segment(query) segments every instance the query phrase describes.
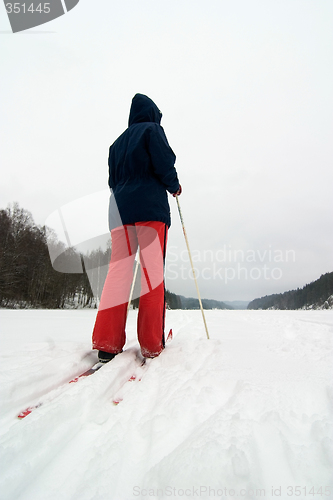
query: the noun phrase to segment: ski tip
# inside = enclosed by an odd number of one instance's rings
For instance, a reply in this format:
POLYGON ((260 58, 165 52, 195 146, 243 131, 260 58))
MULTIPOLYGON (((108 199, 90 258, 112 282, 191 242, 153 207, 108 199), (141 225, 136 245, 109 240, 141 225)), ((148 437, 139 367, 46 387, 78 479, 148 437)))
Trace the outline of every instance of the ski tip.
POLYGON ((114 399, 113 402, 113 403, 115 406, 119 404, 122 400, 122 398, 116 398, 118 399, 114 399))
POLYGON ((17 414, 17 418, 21 420, 22 419, 29 415, 32 411, 38 408, 43 404, 41 402, 40 404, 33 406, 31 406, 27 408, 18 415, 17 414))
POLYGON ((17 416, 18 419, 22 419, 29 415, 32 411, 32 409, 27 409, 23 411, 18 415, 17 416))
POLYGON ((170 342, 172 340, 173 336, 172 329, 170 329, 169 334, 168 334, 166 342, 170 342))

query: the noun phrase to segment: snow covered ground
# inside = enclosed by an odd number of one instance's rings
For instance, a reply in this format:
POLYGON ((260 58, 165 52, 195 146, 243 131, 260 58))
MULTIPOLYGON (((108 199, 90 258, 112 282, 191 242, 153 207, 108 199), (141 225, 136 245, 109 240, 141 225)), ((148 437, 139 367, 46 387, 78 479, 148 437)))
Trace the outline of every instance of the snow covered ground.
POLYGON ((174 338, 160 357, 140 367, 135 332, 136 312, 131 310, 128 322, 128 342, 126 351, 93 375, 74 384, 67 384, 69 380, 94 364, 98 357, 90 350, 91 334, 96 311, 0 310, 1 392, 1 419, 0 496, 2 500, 114 500, 185 498, 299 499, 303 500, 333 498, 332 475, 332 355, 333 311, 206 311, 211 340, 206 339, 200 311, 167 311, 167 329, 173 328, 174 338), (29 405, 45 399, 45 403, 21 421, 16 416, 29 405), (124 399, 117 405, 112 404, 115 398, 124 399), (135 373, 137 380, 127 381, 135 373))

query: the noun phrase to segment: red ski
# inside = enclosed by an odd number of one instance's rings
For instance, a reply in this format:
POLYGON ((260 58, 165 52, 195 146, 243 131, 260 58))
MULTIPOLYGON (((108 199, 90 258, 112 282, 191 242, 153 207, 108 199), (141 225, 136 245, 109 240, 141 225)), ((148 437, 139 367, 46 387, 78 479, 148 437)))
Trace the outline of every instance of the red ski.
MULTIPOLYGON (((98 362, 86 371, 72 379, 68 382, 53 390, 46 394, 37 404, 29 406, 24 410, 17 415, 17 418, 22 419, 29 415, 31 412, 40 407, 44 404, 51 401, 56 398, 59 393, 63 391, 64 387, 68 386, 69 384, 76 383, 82 378, 89 376, 97 372, 105 363, 98 362)), ((137 358, 140 364, 137 367, 138 372, 132 374, 129 379, 125 380, 121 388, 117 391, 119 393, 114 397, 113 402, 115 405, 119 404, 122 400, 123 386, 127 382, 140 381, 143 374, 147 367, 145 367, 146 362, 146 358, 142 358, 139 350, 138 349, 137 358)), ((168 336, 166 340, 166 344, 172 340, 172 329, 170 329, 168 336)))
MULTIPOLYGON (((123 400, 124 388, 127 382, 133 382, 137 380, 141 382, 141 378, 142 374, 137 373, 133 373, 130 377, 119 390, 118 392, 114 397, 112 401, 114 405, 117 405, 123 400)), ((146 358, 144 358, 138 368, 139 369, 145 365, 146 363, 146 358)))
MULTIPOLYGON (((103 366, 103 363, 98 362, 89 369, 68 382, 68 384, 74 383, 78 382, 79 379, 89 376, 95 373, 103 366)), ((45 399, 40 401, 35 405, 30 406, 18 414, 17 418, 22 419, 29 415, 32 411, 40 407, 47 401, 51 401, 53 398, 48 399, 48 395, 45 395, 45 399)), ((57 389, 54 390, 57 391, 57 389)))
MULTIPOLYGON (((129 378, 127 382, 132 382, 136 381, 140 382, 144 373, 148 367, 146 364, 147 358, 144 358, 141 363, 141 364, 137 369, 136 373, 133 373, 131 377, 129 378)), ((119 390, 114 397, 112 401, 114 405, 118 405, 121 401, 122 402, 125 394, 129 388, 126 383, 119 389, 119 390)), ((170 329, 168 336, 166 340, 166 344, 168 344, 172 339, 172 329, 170 329)))

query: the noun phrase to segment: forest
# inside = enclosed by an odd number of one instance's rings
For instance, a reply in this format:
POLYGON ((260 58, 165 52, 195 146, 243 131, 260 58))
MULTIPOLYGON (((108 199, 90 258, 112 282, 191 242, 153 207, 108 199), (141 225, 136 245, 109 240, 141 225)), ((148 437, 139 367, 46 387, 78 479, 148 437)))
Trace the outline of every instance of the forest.
POLYGON ((58 241, 56 236, 48 227, 36 225, 30 212, 19 207, 16 203, 4 210, 0 210, 0 307, 18 308, 22 307, 59 308, 75 304, 79 307, 93 306, 94 299, 86 273, 73 274, 58 272, 52 267, 47 243, 60 247, 59 251, 61 258, 70 261, 76 258, 82 258, 72 249, 65 249, 64 245, 58 241))
POLYGON ((255 299, 248 304, 248 309, 291 309, 314 308, 332 308, 333 304, 333 301, 331 297, 333 294, 333 272, 331 272, 323 275, 317 280, 306 285, 303 288, 289 291, 281 294, 275 294, 255 299))

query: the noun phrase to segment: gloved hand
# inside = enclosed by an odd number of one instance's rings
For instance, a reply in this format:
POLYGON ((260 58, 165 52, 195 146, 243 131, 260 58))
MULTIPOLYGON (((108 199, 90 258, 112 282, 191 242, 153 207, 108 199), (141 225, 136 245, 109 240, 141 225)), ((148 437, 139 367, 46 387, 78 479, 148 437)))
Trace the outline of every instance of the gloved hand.
POLYGON ((179 187, 179 188, 177 192, 173 193, 172 197, 173 196, 174 197, 179 196, 182 192, 182 188, 180 184, 179 187))

